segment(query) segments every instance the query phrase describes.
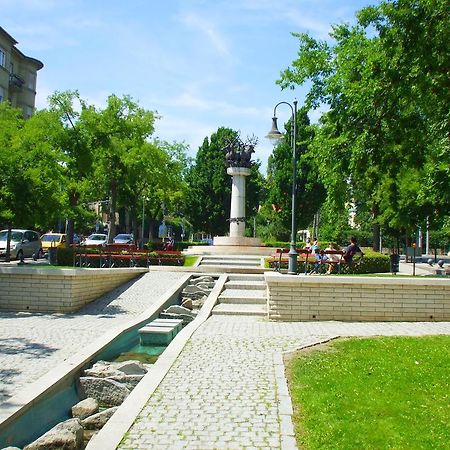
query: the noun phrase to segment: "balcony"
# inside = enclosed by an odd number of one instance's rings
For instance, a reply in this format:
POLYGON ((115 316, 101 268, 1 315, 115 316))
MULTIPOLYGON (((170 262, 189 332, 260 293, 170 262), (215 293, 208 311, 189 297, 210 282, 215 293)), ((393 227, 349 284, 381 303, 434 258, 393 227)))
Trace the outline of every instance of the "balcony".
POLYGON ((9 86, 10 90, 14 90, 19 91, 21 90, 25 83, 25 81, 23 78, 16 74, 10 73, 9 78, 9 86))

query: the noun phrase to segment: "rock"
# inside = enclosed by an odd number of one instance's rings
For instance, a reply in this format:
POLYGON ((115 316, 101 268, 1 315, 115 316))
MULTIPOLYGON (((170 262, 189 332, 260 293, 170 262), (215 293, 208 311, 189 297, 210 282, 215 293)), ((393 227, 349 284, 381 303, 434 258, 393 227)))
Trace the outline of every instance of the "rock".
POLYGON ((202 290, 207 290, 209 291, 213 289, 215 285, 215 283, 214 282, 208 283, 210 282, 202 282, 197 284, 198 287, 204 289, 202 290))
POLYGON ((100 430, 112 416, 119 407, 112 407, 91 416, 81 421, 82 425, 85 430, 100 430))
POLYGON ((144 364, 138 361, 125 361, 118 363, 114 363, 114 368, 119 371, 127 375, 145 375, 146 372, 147 374, 147 370, 144 365, 144 364))
POLYGON ((204 295, 208 292, 203 289, 195 285, 188 285, 183 289, 182 294, 183 295, 189 296, 194 295, 204 295))
POLYGON ((83 441, 84 447, 86 447, 90 440, 97 434, 99 430, 88 430, 84 429, 83 434, 83 441))
POLYGON ((215 281, 213 277, 204 275, 206 276, 202 276, 195 278, 191 278, 189 281, 190 284, 196 284, 204 282, 207 283, 214 283, 215 281))
POLYGON ((20 448, 16 447, 8 446, 9 447, 4 447, 0 450, 21 450, 20 448))
POLYGON ((194 315, 191 310, 182 306, 174 305, 172 305, 164 311, 164 313, 175 314, 180 314, 189 316, 194 317, 194 315))
POLYGON ((190 310, 194 309, 192 304, 193 300, 189 298, 183 300, 181 306, 190 310))
POLYGON ((81 395, 88 397, 93 397, 98 401, 100 405, 111 406, 119 406, 125 399, 129 395, 130 391, 126 386, 116 381, 107 378, 85 377, 80 377, 81 395))
POLYGON ((182 314, 168 313, 162 312, 160 315, 161 318, 178 319, 182 319, 183 321, 183 325, 185 325, 193 321, 195 317, 194 316, 194 312, 191 313, 191 315, 182 314))
POLYGON ((81 401, 72 407, 71 412, 72 410, 72 417, 77 418, 81 420, 94 414, 98 412, 99 406, 97 400, 89 397, 81 401))
POLYGON ((134 389, 144 376, 145 375, 127 375, 122 373, 122 375, 120 376, 109 377, 106 379, 110 379, 120 383, 126 386, 130 391, 134 389))
POLYGON ((67 450, 80 450, 83 446, 83 429, 80 421, 77 417, 60 423, 58 424, 36 440, 24 447, 24 450, 58 450, 62 449, 67 450))
POLYGON ((93 377, 104 378, 112 376, 120 376, 121 372, 114 367, 110 362, 99 360, 89 369, 84 369, 84 374, 89 377, 93 377))

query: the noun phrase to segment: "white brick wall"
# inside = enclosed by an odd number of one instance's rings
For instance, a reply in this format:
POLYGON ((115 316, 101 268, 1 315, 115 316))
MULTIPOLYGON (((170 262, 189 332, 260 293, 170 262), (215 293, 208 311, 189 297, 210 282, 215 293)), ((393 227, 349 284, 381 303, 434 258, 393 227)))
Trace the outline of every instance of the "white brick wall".
POLYGON ((293 276, 270 272, 265 274, 268 292, 268 316, 270 320, 291 321, 326 320, 357 321, 450 321, 450 279, 408 278, 340 277, 326 276, 293 276))
POLYGON ((49 269, 14 267, 0 268, 0 310, 7 311, 54 312, 66 313, 75 311, 104 294, 147 271, 145 268, 135 269, 122 268, 114 269, 63 269, 53 268, 49 269))

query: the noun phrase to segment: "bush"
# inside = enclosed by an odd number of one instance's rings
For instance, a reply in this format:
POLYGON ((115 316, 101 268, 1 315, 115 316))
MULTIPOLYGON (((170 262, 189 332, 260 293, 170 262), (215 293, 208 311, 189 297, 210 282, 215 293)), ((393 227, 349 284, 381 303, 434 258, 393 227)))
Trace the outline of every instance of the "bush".
POLYGON ((349 267, 349 273, 365 274, 374 273, 386 273, 390 271, 390 260, 389 256, 371 250, 367 250, 364 254, 364 256, 360 262, 355 257, 353 267, 349 267))
POLYGON ((76 250, 72 247, 68 248, 57 248, 57 265, 60 266, 73 266, 73 260, 75 251, 76 250))

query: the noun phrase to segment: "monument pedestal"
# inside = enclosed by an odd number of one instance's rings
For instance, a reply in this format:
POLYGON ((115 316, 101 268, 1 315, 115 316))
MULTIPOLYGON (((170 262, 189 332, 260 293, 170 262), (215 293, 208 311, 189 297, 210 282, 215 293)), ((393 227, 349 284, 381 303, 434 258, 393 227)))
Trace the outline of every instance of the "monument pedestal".
POLYGON ((213 246, 240 246, 253 247, 257 247, 261 246, 261 240, 258 238, 238 236, 216 236, 213 240, 213 246))

